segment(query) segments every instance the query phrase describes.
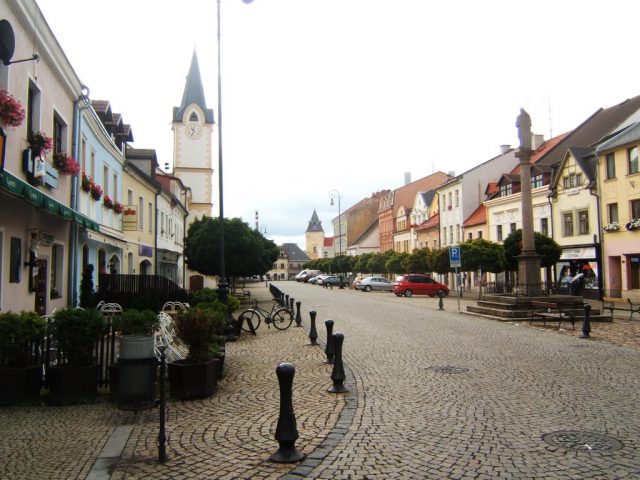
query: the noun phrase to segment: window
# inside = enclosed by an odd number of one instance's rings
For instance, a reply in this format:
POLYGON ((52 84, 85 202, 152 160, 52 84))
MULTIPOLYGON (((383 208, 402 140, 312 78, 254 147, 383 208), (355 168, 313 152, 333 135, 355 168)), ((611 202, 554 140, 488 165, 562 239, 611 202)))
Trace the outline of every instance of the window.
POLYGON ((40 110, 41 98, 40 91, 34 83, 29 82, 27 102, 26 121, 27 133, 31 133, 40 130, 40 110))
POLYGON ((133 205, 133 191, 130 189, 128 189, 127 192, 127 205, 133 205))
POLYGON ((531 187, 534 188, 539 188, 543 186, 543 175, 539 174, 534 176, 531 179, 531 187))
POLYGON ((53 155, 62 152, 66 151, 66 127, 59 116, 54 112, 53 123, 53 155))
POLYGON ((160 218, 161 230, 160 234, 163 235, 165 234, 164 223, 164 212, 161 212, 160 218))
POLYGON ((472 240, 473 238, 472 233, 468 233, 468 240, 472 240))
POLYGON ((573 214, 574 213, 570 212, 568 213, 564 213, 563 216, 563 225, 564 229, 563 234, 565 236, 572 236, 573 234, 573 214))
POLYGON ((142 231, 144 227, 144 209, 143 211, 144 205, 144 201, 143 197, 139 197, 139 203, 138 208, 139 212, 138 227, 142 231))
POLYGON ((609 223, 618 222, 619 222, 618 209, 618 205, 617 203, 613 203, 607 205, 609 223))
POLYGON ((459 205, 459 190, 455 190, 455 206, 458 207, 459 205))
POLYGON ((510 233, 511 233, 515 232, 516 228, 516 223, 510 223, 510 233))
POLYGON ((502 241, 503 240, 503 236, 502 225, 498 225, 496 228, 497 238, 498 241, 502 241))
POLYGON ((114 172, 113 177, 113 200, 116 201, 118 200, 118 174, 114 172))
POLYGON ((483 234, 481 230, 477 232, 477 237, 478 239, 482 239, 483 238, 483 234))
POLYGON ((549 236, 549 229, 548 218, 541 218, 540 221, 540 233, 541 233, 546 236, 549 236))
POLYGON ((153 230, 153 206, 152 202, 148 202, 148 231, 150 234, 153 230))
POLYGON ((578 220, 579 234, 584 235, 589 233, 589 220, 588 211, 586 210, 580 210, 582 211, 578 211, 578 220))
POLYGON ((453 226, 449 226, 449 243, 452 244, 453 244, 453 226))
POLYGON ((452 194, 450 191, 448 194, 448 209, 451 210, 452 206, 452 194))
POLYGON ((563 178, 563 187, 566 189, 577 187, 582 185, 582 174, 580 173, 572 173, 567 176, 563 178))
POLYGON ((90 163, 89 168, 88 175, 93 178, 95 175, 95 151, 91 149, 90 158, 90 163))
POLYGON ((461 231, 460 226, 458 223, 456 226, 456 243, 459 243, 460 241, 460 237, 461 231))
POLYGON ((631 203, 631 209, 630 207, 631 213, 631 217, 634 219, 639 219, 640 217, 640 199, 636 199, 638 200, 632 200, 631 203))
POLYGON ((442 244, 445 245, 446 245, 446 238, 447 234, 446 227, 444 227, 442 231, 442 244))
POLYGON ((52 246, 51 253, 50 287, 50 298, 58 298, 62 297, 63 291, 62 292, 63 284, 62 274, 63 270, 64 250, 62 245, 57 244, 52 246))
POLYGON ((510 184, 502 185, 501 184, 500 191, 500 196, 507 196, 512 194, 512 184, 508 183, 510 184))
POLYGON ((628 168, 628 174, 634 174, 639 173, 638 158, 638 154, 637 147, 633 147, 627 150, 628 168))
POLYGON ((446 210, 446 198, 443 194, 442 199, 442 211, 446 210))
POLYGON ((10 241, 10 268, 9 283, 20 283, 20 275, 22 266, 21 253, 21 239, 16 237, 12 237, 10 241))
POLYGON ((197 113, 195 112, 196 111, 192 112, 190 116, 189 121, 194 122, 198 122, 199 120, 197 113))
POLYGON ((109 169, 108 165, 105 164, 103 167, 103 186, 104 194, 107 195, 109 194, 109 169))
POLYGON ((82 171, 86 172, 87 167, 86 164, 86 139, 83 135, 83 137, 81 141, 80 162, 81 170, 82 171))
POLYGON ((606 169, 606 178, 607 180, 611 179, 615 179, 616 175, 615 166, 615 157, 614 153, 610 153, 605 156, 606 169))

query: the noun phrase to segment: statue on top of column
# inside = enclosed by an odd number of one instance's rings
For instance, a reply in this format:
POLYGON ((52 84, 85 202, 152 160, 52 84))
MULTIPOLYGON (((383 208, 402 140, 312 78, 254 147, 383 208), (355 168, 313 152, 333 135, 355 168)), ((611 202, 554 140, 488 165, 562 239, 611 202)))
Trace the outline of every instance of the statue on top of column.
POLYGON ((516 126, 518 129, 518 135, 521 149, 525 149, 530 150, 532 146, 531 127, 531 119, 529 115, 525 110, 521 108, 520 113, 516 121, 516 126))

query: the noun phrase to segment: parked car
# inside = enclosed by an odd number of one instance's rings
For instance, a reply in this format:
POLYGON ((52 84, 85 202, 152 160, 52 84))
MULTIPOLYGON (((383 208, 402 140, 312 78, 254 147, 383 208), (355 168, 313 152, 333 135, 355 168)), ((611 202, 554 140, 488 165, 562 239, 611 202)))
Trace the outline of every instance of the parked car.
MULTIPOLYGON (((341 281, 344 286, 348 286, 348 281, 344 278, 342 278, 336 275, 329 275, 327 276, 321 280, 322 281, 321 285, 332 286, 339 286, 341 281)), ((319 280, 318 284, 320 284, 319 280)))
POLYGON ((306 283, 315 284, 316 284, 319 279, 324 275, 321 274, 319 275, 317 275, 309 279, 306 283))
POLYGON ((361 281, 367 277, 362 276, 358 276, 353 280, 352 287, 355 289, 357 289, 361 281))
POLYGON ((373 290, 384 291, 392 291, 392 282, 382 277, 369 276, 363 279, 355 288, 362 291, 369 292, 373 290))
POLYGON ((449 295, 449 290, 447 286, 436 281, 427 275, 421 274, 405 274, 397 276, 392 286, 392 291, 398 296, 404 296, 409 297, 414 294, 418 295, 425 294, 433 297, 437 295, 441 292, 445 295, 449 295))
POLYGON ((324 278, 325 278, 331 275, 325 274, 321 274, 316 277, 315 278, 315 284, 320 285, 324 284, 323 283, 324 278))

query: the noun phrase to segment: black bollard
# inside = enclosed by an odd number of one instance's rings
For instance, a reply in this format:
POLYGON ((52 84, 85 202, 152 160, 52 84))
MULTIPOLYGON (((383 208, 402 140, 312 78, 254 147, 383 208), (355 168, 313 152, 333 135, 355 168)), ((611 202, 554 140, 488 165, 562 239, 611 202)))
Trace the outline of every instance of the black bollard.
POLYGON ((294 303, 296 304, 296 315, 295 319, 296 327, 301 327, 302 325, 302 321, 300 311, 301 307, 301 303, 302 302, 298 301, 294 303))
POLYGON ((285 308, 289 308, 289 295, 287 294, 284 295, 285 299, 285 304, 283 305, 285 308))
POLYGON ((295 299, 292 297, 290 297, 289 302, 289 303, 287 306, 287 308, 292 312, 292 316, 294 312, 294 303, 295 299))
POLYGON ((282 363, 276 369, 276 374, 278 378, 280 390, 280 412, 275 433, 275 438, 279 444, 278 450, 270 456, 271 460, 278 463, 290 463, 299 461, 303 459, 304 455, 295 448, 295 441, 299 436, 296 425, 296 418, 293 410, 292 397, 292 392, 293 378, 295 374, 295 368, 292 364, 286 363, 282 363))
POLYGON ((582 329, 582 334, 579 338, 586 339, 590 338, 590 333, 591 329, 590 324, 590 319, 591 305, 587 303, 583 304, 584 312, 584 317, 582 329))
POLYGON ((327 332, 325 352, 327 359, 324 363, 332 365, 334 362, 334 356, 335 350, 333 337, 333 333, 334 321, 332 320, 326 320, 325 323, 327 332))
POLYGON ((165 413, 166 407, 165 381, 166 371, 166 345, 157 346, 161 353, 160 364, 159 393, 160 397, 159 401, 160 415, 159 422, 160 420, 158 439, 158 461, 162 463, 166 462, 167 458, 166 451, 165 413))
POLYGON ((333 369, 331 374, 331 378, 334 384, 327 390, 330 393, 344 393, 349 391, 344 385, 345 376, 342 358, 342 347, 344 339, 344 334, 336 331, 333 335, 335 350, 335 357, 333 369))
POLYGON ((443 291, 439 291, 438 293, 439 299, 439 310, 444 310, 444 305, 443 301, 444 293, 443 291))
POLYGON ((310 342, 307 346, 316 346, 318 345, 317 340, 318 334, 317 336, 316 323, 316 311, 311 311, 309 312, 311 324, 309 335, 310 342))

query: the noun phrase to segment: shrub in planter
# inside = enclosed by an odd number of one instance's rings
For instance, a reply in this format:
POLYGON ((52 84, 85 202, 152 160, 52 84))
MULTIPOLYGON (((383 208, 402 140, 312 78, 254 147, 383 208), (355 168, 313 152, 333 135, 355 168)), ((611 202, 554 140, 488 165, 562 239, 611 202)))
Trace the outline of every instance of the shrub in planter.
POLYGON ((120 359, 154 358, 154 341, 153 334, 159 325, 158 317, 152 310, 146 310, 128 309, 113 318, 113 326, 115 330, 121 333, 120 342, 120 359))
POLYGON ((0 313, 0 405, 7 405, 13 404, 38 397, 42 384, 42 372, 38 354, 39 348, 42 344, 46 330, 46 321, 34 312, 26 312, 16 313, 10 312, 0 313))
POLYGON ((47 368, 47 380, 49 388, 49 400, 53 403, 75 403, 95 400, 97 393, 98 367, 95 363, 93 351, 97 341, 106 333, 106 322, 101 314, 97 311, 92 309, 88 310, 66 308, 55 313, 53 322, 49 326, 49 330, 53 338, 62 354, 62 363, 58 366, 51 366, 47 368))

